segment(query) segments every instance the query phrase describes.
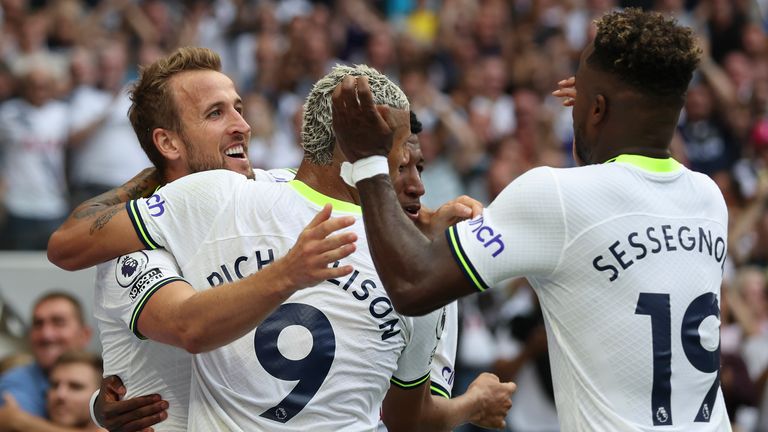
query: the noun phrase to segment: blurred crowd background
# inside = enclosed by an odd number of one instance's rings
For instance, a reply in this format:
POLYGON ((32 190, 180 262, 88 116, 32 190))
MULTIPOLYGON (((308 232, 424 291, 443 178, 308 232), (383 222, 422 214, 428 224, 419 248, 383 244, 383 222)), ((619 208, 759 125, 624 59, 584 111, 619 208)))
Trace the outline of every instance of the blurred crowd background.
MULTIPOLYGON (((142 66, 182 45, 211 47, 222 56, 224 72, 233 78, 244 100, 246 117, 253 131, 248 155, 256 168, 298 167, 302 157, 299 134, 303 101, 313 83, 337 63, 365 63, 388 75, 403 88, 423 125, 420 140, 426 162, 423 178, 427 192, 422 202, 431 209, 463 193, 488 204, 508 183, 527 170, 540 165, 563 167, 573 166, 571 112, 551 95, 560 80, 574 75, 580 52, 594 35, 593 19, 615 8, 636 6, 674 16, 697 33, 705 55, 691 86, 673 145, 674 157, 692 169, 710 175, 722 189, 730 211, 728 255, 722 299, 722 386, 734 425, 741 431, 768 431, 768 301, 766 277, 768 247, 768 0, 215 0, 0 0, 0 250, 45 250, 47 238, 77 203, 123 183, 148 164, 127 118, 129 100, 126 91, 142 66)), ((557 431, 543 323, 536 299, 525 280, 516 280, 460 302, 461 325, 454 393, 458 394, 478 372, 488 370, 519 383, 508 424, 511 432, 557 431)))

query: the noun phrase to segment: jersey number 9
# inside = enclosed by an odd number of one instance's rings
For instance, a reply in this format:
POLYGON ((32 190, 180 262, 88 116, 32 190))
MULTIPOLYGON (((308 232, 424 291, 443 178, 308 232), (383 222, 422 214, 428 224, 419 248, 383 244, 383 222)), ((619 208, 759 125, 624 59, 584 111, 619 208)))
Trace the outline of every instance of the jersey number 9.
POLYGON ((320 310, 310 305, 297 303, 288 303, 282 305, 257 327, 254 338, 255 352, 258 360, 266 372, 279 379, 287 381, 298 381, 295 387, 276 405, 263 412, 260 416, 281 423, 286 423, 299 413, 311 400, 323 383, 329 371, 335 355, 335 336, 330 322, 320 310), (285 357, 279 350, 278 339, 283 329, 296 325, 306 328, 312 336, 312 349, 303 359, 293 360, 285 357))

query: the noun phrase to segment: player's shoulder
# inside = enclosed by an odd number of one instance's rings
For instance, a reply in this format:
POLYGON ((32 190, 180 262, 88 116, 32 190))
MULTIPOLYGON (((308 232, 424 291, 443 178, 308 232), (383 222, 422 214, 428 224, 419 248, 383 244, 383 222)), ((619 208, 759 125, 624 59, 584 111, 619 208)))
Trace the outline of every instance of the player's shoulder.
POLYGON ((255 169, 253 170, 254 174, 254 179, 257 181, 263 181, 279 183, 283 183, 288 182, 294 179, 296 174, 297 170, 293 168, 278 168, 269 170, 255 169))
POLYGON ((224 169, 216 169, 190 174, 175 180, 162 188, 161 191, 193 191, 208 194, 223 194, 222 190, 231 191, 246 184, 251 181, 242 174, 232 171, 224 169))

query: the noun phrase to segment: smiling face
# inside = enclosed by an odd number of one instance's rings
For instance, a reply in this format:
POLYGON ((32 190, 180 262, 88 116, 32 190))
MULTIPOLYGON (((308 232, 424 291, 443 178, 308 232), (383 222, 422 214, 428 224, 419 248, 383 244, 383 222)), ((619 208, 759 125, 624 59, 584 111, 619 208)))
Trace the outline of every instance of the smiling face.
POLYGON ((247 155, 247 147, 250 140, 250 127, 243 117, 243 104, 231 80, 224 74, 210 70, 197 70, 180 73, 170 80, 180 122, 180 129, 175 137, 181 141, 182 158, 186 161, 189 173, 199 172, 214 169, 229 169, 253 179, 253 171, 247 155))
POLYGON ((32 325, 30 331, 30 344, 35 359, 42 369, 48 370, 62 353, 71 349, 81 349, 88 345, 90 337, 89 329, 79 319, 75 306, 67 299, 57 297, 43 301, 36 306, 33 312, 32 325))

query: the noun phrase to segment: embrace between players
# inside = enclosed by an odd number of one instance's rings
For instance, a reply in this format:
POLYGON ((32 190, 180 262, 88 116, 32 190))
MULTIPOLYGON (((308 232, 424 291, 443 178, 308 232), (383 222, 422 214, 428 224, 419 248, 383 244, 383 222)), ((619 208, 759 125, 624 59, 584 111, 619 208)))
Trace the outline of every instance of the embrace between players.
POLYGON ((577 75, 556 94, 573 106, 575 169, 535 168, 511 183, 486 210, 465 196, 434 211, 403 212, 424 193, 416 171, 419 155, 404 94, 384 76, 364 66, 338 67, 316 84, 306 102, 302 132, 305 157, 297 173, 252 171, 246 157, 249 128, 242 118, 241 100, 215 60, 189 69, 173 69, 173 56, 210 57, 208 50, 184 49, 146 69, 134 92, 130 119, 157 171, 145 171, 117 191, 82 204, 50 239, 49 258, 66 269, 80 268, 121 257, 101 267, 96 307, 105 351, 105 374, 116 373, 125 381, 129 396, 153 393, 162 384, 159 394, 114 402, 115 392, 101 395, 98 402, 112 430, 137 430, 157 422, 156 430, 374 430, 380 417, 390 430, 448 430, 464 421, 501 428, 514 385, 482 374, 464 395, 450 400, 430 395, 430 364, 451 359, 451 343, 443 335, 450 315, 442 308, 462 296, 487 289, 510 277, 527 277, 539 297, 546 322, 558 413, 562 430, 651 430, 664 425, 684 430, 731 430, 719 385, 719 328, 719 291, 722 267, 702 254, 667 253, 650 256, 629 266, 630 256, 611 257, 625 270, 610 282, 589 261, 615 241, 647 226, 682 225, 726 238, 727 214, 721 193, 710 179, 682 166, 670 157, 669 144, 699 55, 691 31, 658 14, 628 9, 598 19, 596 39, 583 51, 577 75))

